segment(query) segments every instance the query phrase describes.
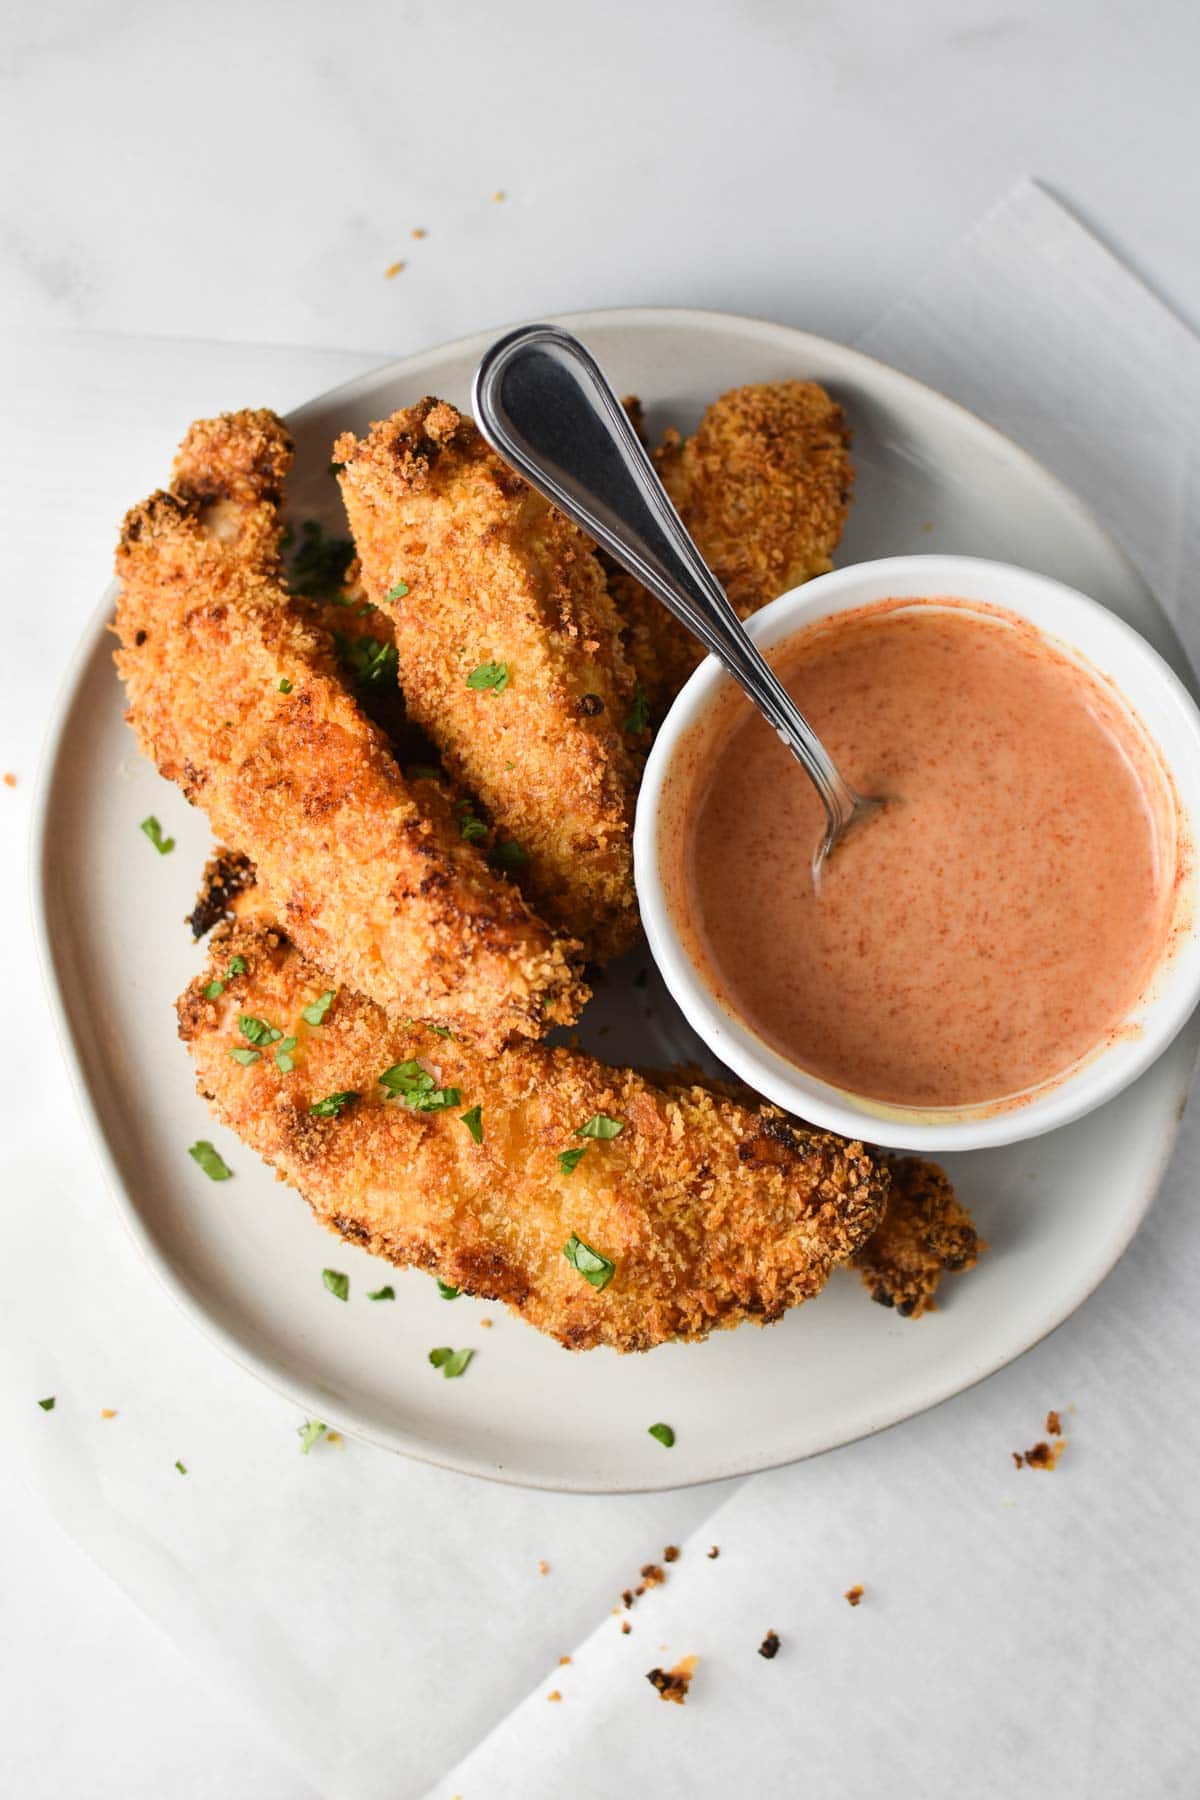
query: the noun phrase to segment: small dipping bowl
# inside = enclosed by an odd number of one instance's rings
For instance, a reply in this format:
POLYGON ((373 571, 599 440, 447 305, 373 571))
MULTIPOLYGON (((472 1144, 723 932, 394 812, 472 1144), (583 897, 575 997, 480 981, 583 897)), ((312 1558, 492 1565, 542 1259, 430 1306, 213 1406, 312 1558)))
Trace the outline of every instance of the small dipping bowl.
POLYGON ((680 691, 657 735, 640 789, 635 828, 636 883, 648 942, 666 985, 693 1029, 720 1060, 767 1099, 820 1127, 895 1149, 946 1152, 1005 1144, 1036 1136, 1075 1120, 1112 1098, 1145 1071, 1172 1041, 1200 1000, 1200 934, 1192 821, 1200 821, 1200 710, 1171 668, 1136 632, 1103 606, 1055 580, 1003 563, 959 556, 905 556, 855 565, 818 577, 767 605, 747 626, 761 648, 769 652, 815 622, 886 600, 956 601, 1004 611, 1033 626, 1057 650, 1114 690, 1150 742, 1175 811, 1175 885, 1170 930, 1152 975, 1123 1022, 1070 1068, 1023 1094, 960 1106, 916 1109, 856 1094, 809 1073, 769 1044, 717 994, 687 946, 688 934, 677 917, 680 835, 695 825, 706 766, 715 748, 749 709, 741 700, 732 711, 725 697, 735 686, 713 657, 707 657, 680 691))

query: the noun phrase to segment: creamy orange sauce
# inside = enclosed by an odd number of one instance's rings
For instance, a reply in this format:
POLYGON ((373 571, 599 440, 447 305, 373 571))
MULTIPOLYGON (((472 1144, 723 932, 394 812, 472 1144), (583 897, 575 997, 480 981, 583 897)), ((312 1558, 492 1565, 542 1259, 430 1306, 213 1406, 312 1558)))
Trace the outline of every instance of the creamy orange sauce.
POLYGON ((885 810, 838 847, 815 890, 810 865, 825 822, 818 798, 789 752, 739 696, 722 733, 684 753, 680 778, 688 796, 669 902, 682 935, 714 992, 766 1042, 809 1073, 875 1100, 922 1109, 1009 1101, 1061 1075, 1120 1028, 1162 955, 1170 929, 1175 857, 1175 808, 1168 780, 1143 728, 1111 687, 1012 616, 941 600, 887 602, 805 628, 771 657, 784 682, 858 791, 889 798, 885 810))

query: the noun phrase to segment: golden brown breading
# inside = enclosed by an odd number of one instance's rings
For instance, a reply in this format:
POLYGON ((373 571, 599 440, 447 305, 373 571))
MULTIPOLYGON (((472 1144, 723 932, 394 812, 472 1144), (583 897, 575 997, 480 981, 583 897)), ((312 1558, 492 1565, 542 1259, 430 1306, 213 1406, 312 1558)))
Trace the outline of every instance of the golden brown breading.
POLYGON ((276 414, 267 409, 246 409, 193 423, 181 444, 173 466, 172 491, 192 506, 207 536, 217 539, 248 564, 254 563, 264 574, 275 574, 279 567, 283 485, 293 457, 293 442, 276 414))
POLYGON ((346 433, 335 445, 342 490, 370 598, 391 611, 407 710, 438 746, 449 772, 479 799, 503 841, 513 841, 529 860, 520 878, 544 917, 586 943, 593 957, 606 958, 628 948, 638 928, 632 877, 632 817, 636 759, 624 726, 633 698, 633 676, 602 570, 587 539, 493 454, 471 422, 446 403, 427 398, 357 439, 346 433), (485 665, 494 666, 496 686, 468 686, 468 679, 485 665))
MULTIPOLYGON (((654 457, 660 477, 700 550, 743 620, 785 591, 828 569, 846 519, 854 476, 849 451, 849 433, 841 408, 814 382, 792 380, 736 388, 708 407, 695 434, 685 441, 671 431, 654 457)), ((705 652, 659 602, 605 557, 610 589, 630 630, 630 648, 639 678, 655 717, 663 712, 705 652)))
POLYGON ((935 1308, 935 1296, 943 1273, 969 1271, 987 1246, 980 1238, 968 1211, 957 1199, 948 1178, 938 1166, 915 1158, 891 1159, 892 1181, 884 1215, 877 1229, 851 1259, 874 1300, 914 1319, 935 1308))
MULTIPOLYGON (((277 507, 276 467, 255 457, 238 466, 265 469, 271 498, 250 499, 254 478, 224 494, 214 473, 203 501, 161 492, 127 515, 119 550, 118 661, 140 745, 208 816, 218 836, 247 854, 294 939, 337 980, 352 984, 392 1010, 452 1027, 489 1049, 576 1017, 587 992, 578 979, 578 945, 551 937, 512 884, 490 870, 478 846, 464 838, 447 794, 437 781, 406 783, 381 737, 346 692, 325 633, 263 565, 267 518, 277 507), (220 505, 229 530, 219 539, 204 530, 206 510, 220 505)), ((237 414, 215 435, 223 447, 236 438, 237 414)), ((256 443, 265 414, 248 414, 248 431, 256 443)))
POLYGON ((796 1124, 768 1104, 740 1105, 702 1087, 606 1067, 576 1051, 517 1045, 492 1060, 424 1028, 403 1025, 343 988, 319 1028, 305 1025, 301 1013, 328 985, 321 973, 275 933, 252 923, 220 928, 213 941, 211 969, 194 981, 179 1002, 180 1030, 196 1063, 199 1088, 222 1119, 304 1195, 320 1222, 396 1264, 424 1268, 472 1294, 503 1301, 567 1347, 637 1350, 753 1320, 765 1324, 818 1291, 878 1222, 888 1177, 861 1146, 796 1124), (281 1074, 268 1047, 248 1068, 230 1058, 245 1013, 298 1040, 292 1072, 281 1074), (389 1066, 410 1063, 438 1090, 458 1090, 443 1110, 419 1112, 388 1096, 378 1079, 389 1066), (562 1253, 572 1234, 616 1268, 603 1290, 591 1286, 562 1253), (621 1123, 621 1133, 607 1141, 579 1134, 598 1114, 621 1123), (313 1104, 348 1091, 356 1096, 337 1117, 316 1116, 313 1104), (226 980, 219 999, 206 999, 204 988, 215 974, 226 980), (479 1106, 480 1144, 461 1115, 479 1106), (245 975, 225 977, 234 955, 245 958, 245 975), (583 1151, 574 1169, 562 1168, 560 1153, 583 1151))

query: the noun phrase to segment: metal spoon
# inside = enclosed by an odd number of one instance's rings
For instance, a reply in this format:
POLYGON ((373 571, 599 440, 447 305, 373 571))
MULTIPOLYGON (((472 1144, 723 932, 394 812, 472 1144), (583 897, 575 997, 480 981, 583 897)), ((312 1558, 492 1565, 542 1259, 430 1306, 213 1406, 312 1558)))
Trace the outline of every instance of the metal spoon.
POLYGON ((602 546, 718 658, 793 753, 818 791, 828 819, 823 839, 813 855, 814 876, 849 829, 876 810, 880 801, 860 796, 840 771, 745 629, 684 526, 612 387, 584 345, 559 327, 541 324, 519 328, 496 343, 482 358, 474 379, 473 402, 478 427, 491 446, 521 475, 602 546))

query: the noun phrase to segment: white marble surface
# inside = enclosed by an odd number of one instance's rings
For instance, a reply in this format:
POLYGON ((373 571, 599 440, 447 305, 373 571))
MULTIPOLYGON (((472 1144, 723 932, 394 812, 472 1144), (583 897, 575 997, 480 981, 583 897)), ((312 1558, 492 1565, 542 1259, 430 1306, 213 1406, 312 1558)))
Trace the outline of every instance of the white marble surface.
MULTIPOLYGON (((107 567, 113 522, 130 497, 156 483, 182 419, 251 398, 285 406, 368 361, 509 318, 586 304, 668 301, 745 309, 852 339, 1015 178, 1032 170, 1065 197, 1192 323, 1200 322, 1199 171, 1190 121, 1200 22, 1184 4, 912 4, 575 5, 213 5, 201 11, 119 2, 32 7, 0 26, 0 316, 9 328, 3 348, 6 651, 0 661, 0 765, 20 778, 0 799, 1 921, 15 997, 0 1058, 3 1283, 54 1282, 55 1197, 101 1194, 35 1000, 19 872, 36 747, 59 671, 107 567), (237 341, 345 347, 326 356, 246 350, 237 341)), ((828 1738, 878 1731, 878 1785, 825 1783, 833 1800, 870 1791, 1010 1794, 1037 1769, 1078 1796, 1195 1792, 1179 1677, 1196 1659, 1174 1551, 1196 1495, 1195 1232, 1190 1218, 1200 1141, 1190 1130, 1150 1223, 1099 1297, 1053 1340, 984 1389, 891 1436, 814 1464, 792 1492, 798 1542, 818 1527, 846 1560, 858 1533, 932 1559, 929 1596, 910 1595, 916 1642, 898 1615, 866 1659, 901 1698, 880 1721, 859 1718, 854 1653, 821 1686, 828 1738), (969 1472, 1004 1431, 1017 1443, 1049 1401, 1080 1401, 1073 1483, 1033 1490, 1016 1549, 969 1472), (973 1661, 997 1693, 966 1743, 937 1708, 950 1657, 973 1661), (963 1508, 928 1542, 920 1496, 943 1487, 963 1508), (1050 1642, 1057 1679, 1022 1695, 1021 1668, 1050 1642), (1122 1712, 1143 1724, 1144 1763, 1132 1762, 1122 1712)), ((208 1684, 31 1500, 20 1458, 0 1451, 0 1791, 15 1796, 248 1796, 300 1800, 337 1790, 309 1780, 303 1728, 285 1746, 229 1694, 208 1684)), ((789 1724, 805 1722, 803 1664, 779 1711, 660 1709, 672 1732, 644 1771, 655 1791, 727 1792, 753 1740, 782 1783, 789 1724)), ((410 1748, 402 1693, 385 1792, 420 1794, 502 1719, 479 1719, 437 1758, 410 1748)), ((536 1800, 564 1791, 539 1760, 536 1718, 526 1706, 494 1754, 536 1800)), ((513 1704, 536 1682, 521 1673, 558 1629, 577 1642, 571 1607, 536 1624, 512 1617, 513 1704)), ((470 1699, 470 1605, 463 1606, 427 1654, 470 1699)), ((589 1505, 583 1532, 603 1555, 630 1525, 589 1505)), ((745 1572, 749 1629, 779 1588, 770 1569, 745 1572)), ((229 1388, 231 1435, 269 1413, 229 1388)), ((789 1540, 779 1580, 813 1576, 811 1558, 789 1540)), ((455 1506, 456 1484, 438 1477, 427 1502, 455 1506)), ((683 1537, 697 1513, 681 1501, 676 1521, 663 1530, 683 1537)))

